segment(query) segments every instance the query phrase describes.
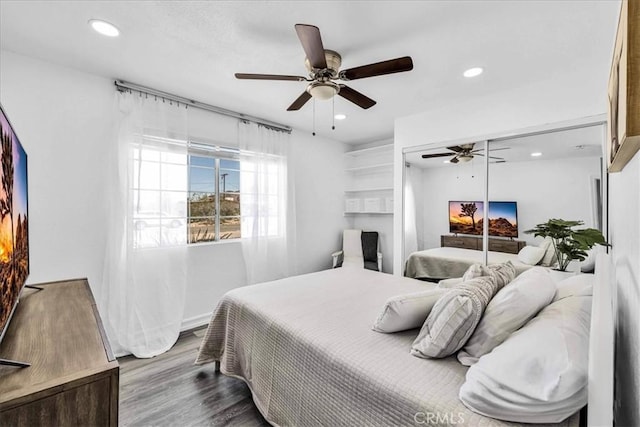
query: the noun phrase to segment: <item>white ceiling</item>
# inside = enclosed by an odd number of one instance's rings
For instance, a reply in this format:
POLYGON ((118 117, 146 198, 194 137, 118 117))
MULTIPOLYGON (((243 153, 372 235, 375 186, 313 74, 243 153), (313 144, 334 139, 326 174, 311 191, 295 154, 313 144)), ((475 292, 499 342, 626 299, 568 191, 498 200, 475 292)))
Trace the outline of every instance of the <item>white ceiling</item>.
MULTIPOLYGON (((580 157, 602 157, 603 126, 598 125, 514 138, 489 142, 490 157, 496 157, 510 163, 528 161, 543 161, 553 159, 570 159, 580 157), (541 152, 540 156, 532 157, 530 153, 541 152)), ((429 148, 405 154, 405 161, 412 165, 425 169, 443 167, 464 167, 465 163, 447 164, 443 162, 454 156, 454 152, 448 157, 422 159, 422 154, 446 153, 451 151, 443 147, 429 148)), ((476 155, 471 162, 484 164, 484 158, 476 155)), ((474 150, 484 150, 484 146, 482 142, 475 144, 474 150)), ((491 159, 490 162, 494 162, 498 159, 491 159)))
MULTIPOLYGON (((366 111, 337 96, 334 111, 349 116, 331 131, 331 102, 316 102, 316 133, 347 143, 362 143, 392 137, 394 119, 492 92, 503 91, 578 69, 604 77, 608 72, 619 7, 618 0, 588 1, 304 1, 12 1, 0 0, 0 48, 18 53, 41 58, 112 79, 121 79, 210 104, 256 116, 311 132, 313 120, 311 102, 297 112, 285 111, 306 87, 303 82, 235 80, 234 72, 305 75, 304 54, 293 27, 297 22, 319 26, 325 48, 338 51, 343 57, 343 69, 407 55, 413 57, 414 71, 349 82, 350 86, 377 101, 375 106, 366 111), (120 28, 122 35, 114 39, 99 36, 86 24, 91 17, 107 20, 120 28), (464 79, 461 72, 473 66, 485 67, 485 73, 474 79, 464 79)), ((584 88, 605 91, 605 82, 601 88, 584 88)))

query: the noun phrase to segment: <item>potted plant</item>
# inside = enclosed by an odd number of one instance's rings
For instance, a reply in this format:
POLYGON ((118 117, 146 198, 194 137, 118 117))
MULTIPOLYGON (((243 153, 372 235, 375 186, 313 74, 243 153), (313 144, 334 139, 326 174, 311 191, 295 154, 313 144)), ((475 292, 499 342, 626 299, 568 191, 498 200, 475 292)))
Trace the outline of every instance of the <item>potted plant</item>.
POLYGON ((557 270, 565 271, 571 261, 576 260, 584 261, 588 255, 586 251, 590 249, 597 244, 609 246, 601 232, 597 229, 589 228, 573 230, 573 227, 584 225, 583 221, 569 221, 561 219, 550 219, 545 223, 537 224, 533 229, 524 231, 535 236, 550 237, 555 250, 555 254, 558 265, 557 270))

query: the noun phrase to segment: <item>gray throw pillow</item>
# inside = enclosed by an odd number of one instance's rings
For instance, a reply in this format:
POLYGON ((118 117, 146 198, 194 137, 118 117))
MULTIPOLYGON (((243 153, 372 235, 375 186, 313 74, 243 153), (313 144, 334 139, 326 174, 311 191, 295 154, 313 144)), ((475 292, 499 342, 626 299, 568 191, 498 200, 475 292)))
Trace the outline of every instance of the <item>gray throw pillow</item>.
POLYGON ((498 290, 500 289, 512 281, 516 275, 516 270, 514 265, 509 261, 501 264, 494 264, 487 266, 480 264, 475 264, 469 267, 463 276, 463 282, 479 277, 486 276, 494 277, 498 286, 498 290))
POLYGON ((462 348, 473 332, 480 321, 485 308, 491 299, 499 289, 495 278, 490 276, 483 276, 465 282, 450 290, 437 301, 426 320, 418 336, 412 345, 411 354, 418 357, 427 358, 440 358, 449 356, 462 348))

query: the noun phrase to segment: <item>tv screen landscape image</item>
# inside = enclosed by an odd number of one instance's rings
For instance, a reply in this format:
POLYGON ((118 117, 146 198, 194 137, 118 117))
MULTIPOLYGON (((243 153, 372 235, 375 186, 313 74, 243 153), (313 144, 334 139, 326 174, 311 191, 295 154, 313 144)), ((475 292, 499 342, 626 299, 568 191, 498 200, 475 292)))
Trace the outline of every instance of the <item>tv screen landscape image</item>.
MULTIPOLYGON (((482 235, 483 231, 483 221, 484 203, 477 201, 449 201, 449 231, 455 234, 482 235)), ((517 212, 517 202, 490 201, 488 210, 489 224, 489 236, 498 237, 518 237, 517 212)))
POLYGON ((27 156, 1 106, 0 107, 0 276, 0 342, 3 338, 23 287, 29 273, 28 218, 27 193, 27 156))

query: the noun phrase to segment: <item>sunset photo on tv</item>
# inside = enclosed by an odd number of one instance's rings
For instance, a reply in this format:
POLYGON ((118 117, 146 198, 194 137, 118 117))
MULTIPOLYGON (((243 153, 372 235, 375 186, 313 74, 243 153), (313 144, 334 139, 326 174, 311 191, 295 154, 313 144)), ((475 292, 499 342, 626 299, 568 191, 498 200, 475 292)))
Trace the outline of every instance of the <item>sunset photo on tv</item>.
MULTIPOLYGON (((449 201, 449 224, 450 232, 455 234, 482 235, 483 231, 483 223, 484 203, 477 201, 449 201)), ((500 237, 518 237, 517 214, 517 202, 500 202, 490 201, 488 210, 489 224, 489 236, 500 237)))

